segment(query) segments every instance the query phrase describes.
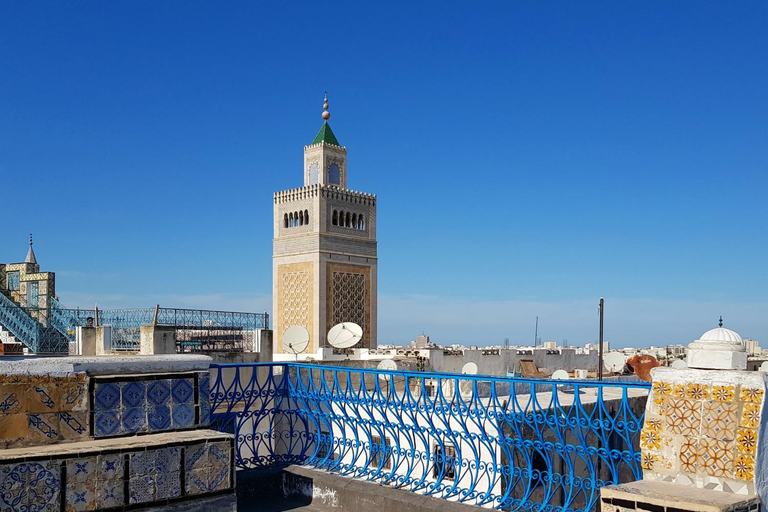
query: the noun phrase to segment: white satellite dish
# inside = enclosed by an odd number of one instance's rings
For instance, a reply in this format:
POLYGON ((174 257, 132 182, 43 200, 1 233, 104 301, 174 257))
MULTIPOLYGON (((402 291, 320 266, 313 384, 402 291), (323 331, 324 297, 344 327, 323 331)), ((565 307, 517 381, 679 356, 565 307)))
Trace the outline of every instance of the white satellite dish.
POLYGON ((284 352, 293 354, 297 356, 301 353, 306 350, 309 344, 309 334, 306 328, 302 326, 291 326, 283 334, 283 339, 282 343, 284 352))
POLYGON ((687 363, 683 360, 677 359, 676 360, 672 362, 670 366, 673 368, 678 369, 687 369, 688 367, 687 363))
MULTIPOLYGON (((395 361, 391 359, 385 359, 380 362, 377 366, 377 370, 392 371, 397 370, 397 365, 395 361)), ((390 376, 387 374, 378 374, 378 379, 384 381, 389 380, 390 376)))
POLYGON ((624 369, 626 362, 626 356, 619 352, 611 352, 604 356, 604 368, 610 372, 615 373, 621 373, 624 369))
POLYGON ((762 363, 759 370, 763 372, 768 372, 768 361, 766 361, 762 363))
POLYGON ((560 369, 561 370, 557 370, 551 375, 551 379, 558 380, 568 380, 570 377, 567 371, 560 369))
POLYGON ((333 326, 328 333, 328 341, 330 345, 336 348, 350 348, 357 344, 363 337, 363 329, 358 325, 351 322, 343 322, 333 326))
POLYGON ((473 362, 468 362, 463 366, 461 370, 462 374, 468 374, 473 375, 477 374, 478 370, 478 369, 477 365, 473 362))

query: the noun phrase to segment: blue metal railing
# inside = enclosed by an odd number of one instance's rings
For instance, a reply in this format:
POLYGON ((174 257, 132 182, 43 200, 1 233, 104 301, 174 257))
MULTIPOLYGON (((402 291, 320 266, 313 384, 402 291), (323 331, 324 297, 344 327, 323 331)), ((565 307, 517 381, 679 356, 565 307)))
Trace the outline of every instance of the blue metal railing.
POLYGON ((641 479, 639 441, 649 384, 587 381, 558 381, 435 373, 387 371, 292 363, 212 365, 211 391, 213 418, 219 428, 236 434, 237 464, 241 468, 288 464, 303 464, 428 495, 504 510, 568 511, 596 509, 601 486, 641 479))
MULTIPOLYGON (((159 308, 157 325, 172 326, 182 329, 191 329, 215 326, 245 330, 268 329, 268 315, 264 313, 249 313, 169 308, 159 308)), ((98 325, 112 325, 112 348, 118 350, 138 350, 140 342, 140 325, 151 325, 154 321, 155 308, 137 308, 135 309, 104 309, 98 311, 98 325)), ((52 325, 73 342, 75 327, 87 325, 87 317, 97 317, 95 310, 65 309, 57 300, 51 299, 52 325)))
POLYGON ((0 324, 7 330, 20 342, 32 351, 39 352, 40 336, 40 324, 34 319, 23 309, 8 298, 4 294, 0 293, 0 324))

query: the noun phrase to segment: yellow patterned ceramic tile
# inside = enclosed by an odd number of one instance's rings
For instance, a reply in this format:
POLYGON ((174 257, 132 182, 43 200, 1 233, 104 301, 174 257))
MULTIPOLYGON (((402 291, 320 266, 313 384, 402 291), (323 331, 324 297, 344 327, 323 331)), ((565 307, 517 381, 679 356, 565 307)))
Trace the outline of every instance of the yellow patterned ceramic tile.
POLYGON ((659 456, 655 454, 651 453, 643 453, 641 461, 641 465, 642 469, 653 470, 655 465, 659 462, 659 456))
POLYGON ((729 442, 706 438, 702 438, 699 450, 699 463, 703 465, 704 472, 710 476, 719 477, 731 476, 733 469, 733 457, 732 442, 729 442))
POLYGON ((685 386, 682 384, 676 384, 673 388, 673 393, 672 393, 675 398, 679 398, 681 399, 686 398, 686 393, 685 386))
POLYGON ((654 396, 652 401, 649 405, 647 413, 651 414, 655 414, 659 416, 664 416, 666 409, 666 404, 668 397, 664 395, 659 396, 654 396))
POLYGON ((749 428, 756 428, 759 426, 760 418, 760 410, 761 404, 748 402, 744 404, 744 405, 741 417, 741 426, 749 428))
POLYGON ((701 434, 714 439, 725 440, 733 440, 735 437, 738 415, 738 404, 713 401, 707 401, 702 404, 702 411, 701 434))
POLYGON ((658 381, 653 383, 652 388, 654 395, 672 395, 672 384, 667 382, 658 381))
POLYGON ((709 386, 705 384, 699 383, 688 383, 685 387, 685 392, 686 398, 693 400, 703 400, 709 398, 709 386))
POLYGON ((654 432, 661 432, 663 425, 663 420, 660 418, 646 418, 646 420, 643 428, 654 432))
POLYGON ((641 447, 653 450, 658 450, 661 446, 661 438, 659 433, 648 430, 643 430, 641 434, 641 447))
POLYGON ((735 396, 735 385, 712 385, 711 399, 720 402, 732 402, 735 396))
POLYGON ((689 438, 685 438, 681 445, 679 454, 680 468, 682 471, 690 473, 695 473, 698 459, 698 444, 695 439, 689 438))
POLYGON ((682 399, 670 399, 667 404, 666 417, 666 429, 673 433, 688 436, 698 436, 701 422, 700 402, 682 399))
POLYGON ((755 465, 754 458, 748 455, 741 454, 736 457, 734 468, 734 476, 739 479, 744 480, 752 480, 754 477, 754 469, 755 465))
POLYGON ((758 403, 762 402, 764 390, 759 388, 745 387, 741 387, 740 397, 741 401, 745 402, 758 403))
POLYGON ((739 452, 746 454, 752 455, 755 453, 757 441, 757 431, 752 429, 740 428, 739 427, 736 439, 736 444, 739 452))

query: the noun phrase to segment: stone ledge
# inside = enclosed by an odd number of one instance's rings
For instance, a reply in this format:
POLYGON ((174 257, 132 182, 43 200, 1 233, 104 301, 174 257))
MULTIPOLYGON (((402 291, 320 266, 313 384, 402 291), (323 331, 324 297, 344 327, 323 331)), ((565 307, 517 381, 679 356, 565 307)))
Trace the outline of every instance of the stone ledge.
POLYGON ((73 373, 84 372, 90 375, 159 372, 169 372, 203 370, 207 370, 212 362, 212 358, 204 355, 186 355, 177 354, 175 355, 152 355, 130 356, 112 355, 13 359, 0 362, 0 374, 9 375, 38 375, 65 376, 73 373))
POLYGON ((606 512, 630 510, 641 510, 651 512, 680 512, 684 511, 703 512, 723 512, 757 510, 760 502, 758 496, 745 496, 736 494, 678 485, 666 482, 644 480, 619 485, 605 487, 601 489, 602 512, 606 512))
POLYGON ((208 429, 187 431, 179 431, 119 438, 98 439, 78 442, 30 447, 12 448, 0 450, 0 464, 11 460, 57 458, 67 455, 76 456, 76 454, 117 450, 126 451, 169 445, 193 443, 199 441, 209 441, 234 439, 234 435, 208 429))

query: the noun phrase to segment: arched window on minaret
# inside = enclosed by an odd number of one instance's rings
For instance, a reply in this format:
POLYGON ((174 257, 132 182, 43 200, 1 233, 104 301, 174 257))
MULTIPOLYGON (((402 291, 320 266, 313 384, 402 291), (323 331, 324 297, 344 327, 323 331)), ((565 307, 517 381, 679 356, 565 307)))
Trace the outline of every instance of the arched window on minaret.
POLYGON ((345 227, 351 227, 351 217, 350 212, 346 212, 345 227))
POLYGON ((293 227, 294 226, 294 222, 293 213, 290 213, 289 216, 289 227, 293 227))
POLYGON ((299 225, 302 226, 304 225, 304 216, 303 211, 300 211, 299 214, 299 225))
POLYGON ((312 163, 309 170, 309 185, 314 185, 318 184, 318 164, 316 163, 312 163))
POLYGON ((334 209, 332 215, 332 225, 336 226, 337 224, 338 226, 338 211, 334 209))
POLYGON ((361 214, 358 219, 359 224, 358 229, 363 230, 365 229, 364 224, 364 216, 361 214))
POLYGON ((331 164, 329 168, 329 184, 340 185, 340 167, 336 164, 331 164))
POLYGON ((305 210, 304 213, 304 217, 305 225, 308 225, 309 223, 309 215, 308 210, 305 210))
POLYGON ((289 218, 287 213, 285 214, 284 215, 284 227, 287 228, 289 227, 289 218))
POLYGON ((357 227, 357 214, 353 214, 352 217, 352 221, 351 226, 356 229, 357 227))

